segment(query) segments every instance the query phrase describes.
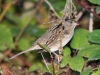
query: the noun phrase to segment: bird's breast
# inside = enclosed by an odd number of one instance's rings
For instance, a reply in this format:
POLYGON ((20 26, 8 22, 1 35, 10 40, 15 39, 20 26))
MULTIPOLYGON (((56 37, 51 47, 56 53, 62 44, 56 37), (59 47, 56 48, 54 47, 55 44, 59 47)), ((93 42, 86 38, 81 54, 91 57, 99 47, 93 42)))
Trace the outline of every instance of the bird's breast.
POLYGON ((62 40, 62 47, 63 47, 71 40, 72 36, 73 35, 65 35, 62 40))

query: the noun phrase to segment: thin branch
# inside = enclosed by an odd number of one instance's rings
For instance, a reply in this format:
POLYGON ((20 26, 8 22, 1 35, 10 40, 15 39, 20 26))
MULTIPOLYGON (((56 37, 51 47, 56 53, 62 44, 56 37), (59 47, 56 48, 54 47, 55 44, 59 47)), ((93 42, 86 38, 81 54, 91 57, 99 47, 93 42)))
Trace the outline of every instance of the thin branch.
POLYGON ((13 73, 5 68, 0 68, 1 69, 3 70, 0 70, 0 74, 4 75, 3 71, 6 71, 12 75, 13 75, 13 73))
POLYGON ((49 68, 46 62, 42 53, 41 51, 41 55, 46 66, 49 72, 51 73, 49 68))
MULTIPOLYGON (((17 2, 17 0, 12 0, 14 1, 10 1, 6 6, 4 10, 0 16, 0 22, 1 22, 3 18, 11 6, 13 4, 17 2)), ((1 5, 1 0, 0 1, 0 5, 1 5)), ((1 13, 1 8, 0 11, 1 13)), ((0 7, 1 7, 2 6, 0 6, 0 7)))
POLYGON ((74 0, 76 3, 89 12, 93 14, 97 17, 100 18, 100 16, 94 11, 89 10, 87 7, 82 4, 77 0, 74 0))
POLYGON ((12 1, 10 2, 6 5, 5 9, 2 13, 0 17, 0 22, 1 22, 4 16, 8 10, 11 6, 12 5, 12 1))
MULTIPOLYGON (((53 71, 53 75, 55 75, 55 69, 54 64, 54 60, 49 47, 45 45, 41 44, 38 42, 37 44, 43 49, 50 53, 51 60, 53 71)), ((44 60, 45 65, 48 66, 47 65, 46 63, 44 58, 41 52, 42 57, 44 60)), ((47 66, 48 69, 49 71, 49 68, 47 66)))
POLYGON ((51 57, 51 61, 53 70, 53 75, 57 75, 55 73, 54 61, 53 56, 49 56, 51 57))
POLYGON ((70 75, 71 71, 70 66, 69 68, 69 64, 66 71, 66 75, 70 75))
POLYGON ((83 8, 82 11, 79 12, 75 20, 75 21, 79 21, 79 20, 82 16, 85 10, 83 8))
MULTIPOLYGON (((89 31, 92 32, 93 30, 93 15, 94 14, 90 13, 90 17, 89 24, 89 31)), ((94 11, 93 7, 91 10, 92 11, 94 11)))
POLYGON ((55 10, 51 4, 48 0, 44 0, 49 6, 51 10, 55 13, 58 18, 60 18, 58 14, 57 14, 55 10))
POLYGON ((11 71, 7 70, 11 75, 13 75, 13 73, 11 71))

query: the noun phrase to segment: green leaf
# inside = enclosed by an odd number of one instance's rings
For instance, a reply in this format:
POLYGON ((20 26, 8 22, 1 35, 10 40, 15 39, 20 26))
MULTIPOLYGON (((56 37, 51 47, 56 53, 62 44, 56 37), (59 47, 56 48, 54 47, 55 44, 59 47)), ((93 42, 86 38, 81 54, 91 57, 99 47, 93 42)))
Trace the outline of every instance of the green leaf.
POLYGON ((76 71, 82 72, 81 71, 84 65, 84 59, 83 58, 79 56, 77 56, 73 57, 69 62, 69 66, 72 67, 70 68, 76 71))
POLYGON ((99 43, 100 45, 100 29, 96 30, 93 31, 93 32, 89 34, 88 38, 90 42, 97 43, 99 43))
POLYGON ((13 48, 14 47, 13 42, 13 40, 11 32, 8 28, 3 25, 0 25, 0 50, 4 50, 8 48, 13 48))
POLYGON ((92 73, 92 75, 100 75, 100 66, 99 66, 97 71, 92 73))
MULTIPOLYGON (((43 72, 47 72, 48 70, 46 66, 46 65, 42 64, 44 63, 37 62, 35 64, 34 62, 34 66, 33 64, 29 69, 29 71, 34 71, 41 70, 43 72)), ((51 65, 47 65, 50 71, 51 72, 53 72, 53 69, 51 65)), ((53 67, 56 69, 59 67, 55 66, 53 67)))
POLYGON ((96 13, 99 14, 100 14, 100 6, 96 7, 96 13))
POLYGON ((60 67, 64 67, 68 64, 71 59, 71 57, 69 56, 64 56, 63 59, 60 64, 60 67))
POLYGON ((71 54, 71 51, 69 47, 65 47, 63 51, 63 56, 67 56, 71 54))
POLYGON ((89 62, 91 60, 96 60, 100 59, 100 49, 98 50, 92 51, 90 55, 89 56, 89 60, 88 58, 89 62))
POLYGON ((60 67, 64 67, 68 64, 71 59, 71 57, 69 56, 71 53, 71 51, 69 47, 65 47, 63 51, 63 59, 60 64, 60 67))
POLYGON ((37 63, 33 65, 29 68, 29 71, 33 71, 41 69, 43 65, 42 63, 37 63))
POLYGON ((82 71, 80 75, 89 75, 90 73, 91 71, 92 73, 92 68, 90 67, 88 68, 86 68, 86 69, 82 71))
POLYGON ((19 41, 18 43, 18 47, 22 50, 26 50, 30 45, 30 43, 28 39, 22 37, 19 41))
POLYGON ((99 53, 100 49, 100 45, 91 45, 87 46, 82 49, 78 52, 78 55, 90 58, 92 53, 96 54, 95 53, 95 51, 98 51, 99 53))
POLYGON ((45 44, 42 44, 38 42, 37 44, 42 48, 44 49, 51 54, 50 48, 45 44))
POLYGON ((89 43, 87 37, 89 33, 89 31, 84 29, 76 29, 74 35, 70 44, 72 48, 76 49, 80 49, 79 50, 84 47, 88 45, 89 45, 89 43))
POLYGON ((87 0, 94 4, 96 4, 100 5, 100 0, 87 0))

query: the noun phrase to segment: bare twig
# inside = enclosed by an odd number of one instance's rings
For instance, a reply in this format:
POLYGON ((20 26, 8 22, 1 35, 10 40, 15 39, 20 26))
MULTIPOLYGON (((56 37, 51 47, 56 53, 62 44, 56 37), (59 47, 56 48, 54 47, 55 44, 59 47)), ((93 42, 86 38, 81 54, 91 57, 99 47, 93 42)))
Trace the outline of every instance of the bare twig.
POLYGON ((49 68, 46 62, 42 53, 41 51, 41 55, 46 66, 46 67, 50 73, 51 73, 49 68))
POLYGON ((51 60, 53 71, 53 75, 57 75, 55 73, 54 61, 53 56, 51 56, 51 60))
POLYGON ((10 2, 6 5, 5 9, 2 13, 0 17, 0 23, 1 21, 8 10, 12 4, 12 1, 10 2))
POLYGON ((57 14, 55 10, 51 4, 48 0, 44 0, 49 6, 51 10, 55 13, 58 18, 60 18, 58 14, 57 14))
POLYGON ((6 71, 12 75, 14 74, 10 71, 4 68, 0 68, 3 70, 0 70, 0 73, 3 75, 4 75, 3 71, 6 71))
MULTIPOLYGON (((14 1, 16 0, 13 0, 9 2, 6 6, 4 10, 0 16, 0 23, 7 12, 9 8, 10 8, 12 4, 16 3, 17 1, 18 0, 14 1)), ((1 4, 1 0, 0 1, 0 6, 1 4)), ((1 12, 1 8, 0 10, 1 12)))
POLYGON ((92 11, 82 4, 77 0, 74 0, 76 3, 89 12, 93 14, 97 17, 100 18, 100 16, 94 11, 92 11))
MULTIPOLYGON (((50 53, 51 60, 53 72, 53 75, 55 75, 55 69, 54 64, 54 60, 49 47, 38 42, 37 44, 43 49, 44 49, 50 53)), ((41 54, 41 55, 47 68, 49 71, 50 73, 50 71, 47 65, 42 53, 41 54)))
MULTIPOLYGON (((90 17, 89 24, 89 31, 92 32, 93 30, 93 15, 94 14, 90 13, 90 17)), ((94 11, 94 9, 91 9, 91 11, 94 11)))
MULTIPOLYGON (((45 45, 43 45, 39 43, 37 43, 40 47, 44 49, 50 53, 51 60, 53 71, 53 75, 55 75, 55 70, 54 63, 54 59, 52 55, 49 47, 45 45), (46 46, 46 47, 45 48, 45 46, 46 46)), ((49 71, 50 73, 50 71, 47 65, 42 53, 41 54, 41 55, 47 68, 49 71)))
POLYGON ((60 18, 60 17, 55 10, 51 4, 48 0, 44 0, 48 5, 50 9, 49 14, 49 22, 47 23, 42 23, 45 24, 55 25, 55 22, 59 22, 60 18))
POLYGON ((11 75, 13 75, 11 71, 7 70, 11 75))
POLYGON ((85 10, 86 9, 81 9, 83 10, 79 12, 75 20, 75 21, 79 21, 79 20, 82 16, 85 10))
POLYGON ((66 75, 70 75, 71 71, 69 65, 68 65, 66 73, 66 75))

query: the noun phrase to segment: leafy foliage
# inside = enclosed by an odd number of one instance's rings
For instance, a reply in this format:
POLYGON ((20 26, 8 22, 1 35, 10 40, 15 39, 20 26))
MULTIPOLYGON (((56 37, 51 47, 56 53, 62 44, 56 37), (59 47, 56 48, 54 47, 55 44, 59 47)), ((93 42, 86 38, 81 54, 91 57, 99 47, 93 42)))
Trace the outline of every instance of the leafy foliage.
POLYGON ((100 46, 98 45, 90 45, 88 46, 87 46, 81 49, 78 53, 78 55, 80 55, 86 57, 90 57, 91 53, 95 53, 95 51, 99 51, 100 50, 100 46))
POLYGON ((92 75, 100 75, 100 66, 99 66, 97 71, 92 73, 92 75))
POLYGON ((62 68, 67 66, 68 65, 70 60, 71 60, 71 57, 69 56, 64 56, 60 64, 60 68, 61 66, 62 68))
POLYGON ((82 71, 80 75, 88 75, 92 72, 92 68, 90 67, 88 68, 86 68, 86 69, 82 71))
POLYGON ((71 51, 69 47, 65 47, 63 51, 63 56, 67 56, 71 54, 71 51))
POLYGON ((100 45, 100 29, 96 30, 93 31, 93 32, 89 34, 88 38, 90 42, 97 43, 99 43, 100 45))
POLYGON ((100 6, 96 7, 96 13, 99 14, 100 14, 100 6))
POLYGON ((1 24, 0 27, 0 51, 6 50, 8 48, 14 48, 12 35, 10 30, 5 26, 1 24))
POLYGON ((47 70, 47 68, 42 64, 44 63, 37 63, 33 65, 29 68, 29 71, 42 70, 44 72, 48 71, 47 70))
POLYGON ((18 43, 18 47, 22 50, 26 50, 30 45, 30 41, 27 39, 22 37, 19 41, 18 43))
POLYGON ((80 50, 82 48, 88 45, 89 45, 88 38, 87 37, 89 33, 89 31, 84 29, 76 29, 74 35, 70 44, 72 48, 80 50))
POLYGON ((84 65, 84 59, 83 58, 79 56, 76 56, 74 57, 70 60, 69 65, 71 68, 72 69, 76 71, 82 72, 81 71, 84 65))
POLYGON ((63 51, 63 58, 60 64, 60 67, 64 67, 69 64, 69 62, 71 58, 70 56, 71 52, 70 48, 69 47, 65 47, 63 51))
POLYGON ((100 5, 100 0, 87 0, 90 1, 92 3, 100 5))

